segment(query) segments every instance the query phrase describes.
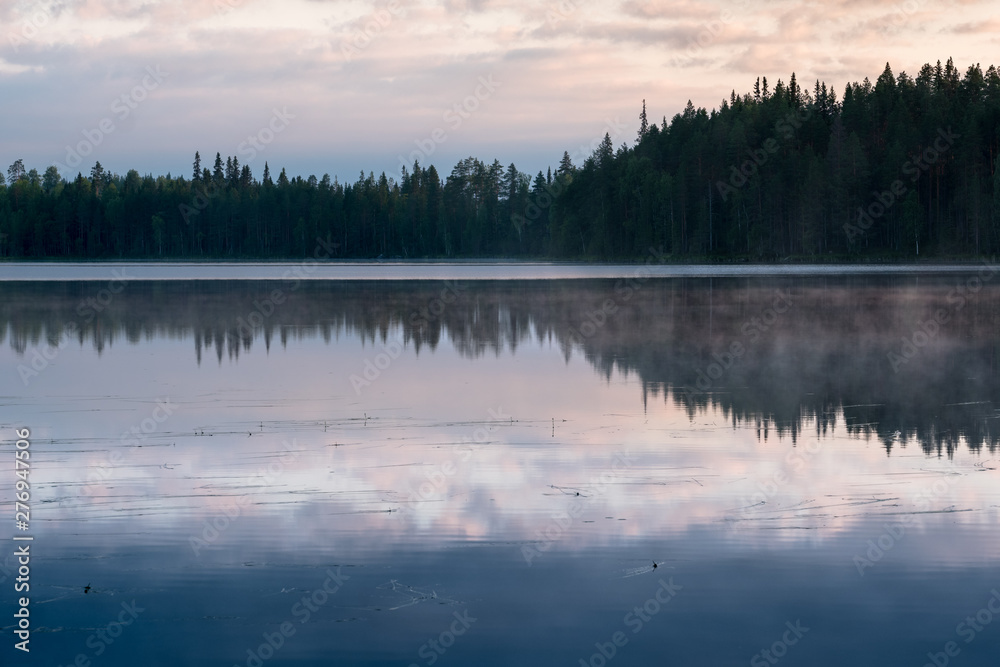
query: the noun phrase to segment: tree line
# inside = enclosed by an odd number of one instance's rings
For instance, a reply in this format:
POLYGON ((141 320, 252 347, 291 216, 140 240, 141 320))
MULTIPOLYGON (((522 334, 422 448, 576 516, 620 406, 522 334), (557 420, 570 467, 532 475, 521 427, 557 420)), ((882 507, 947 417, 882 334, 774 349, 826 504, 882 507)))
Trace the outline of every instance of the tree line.
POLYGON ((574 165, 567 151, 556 167, 532 176, 496 161, 463 158, 444 179, 433 165, 404 168, 398 178, 362 172, 353 184, 328 177, 289 177, 284 169, 274 179, 266 162, 260 180, 235 157, 216 156, 210 170, 196 152, 190 177, 108 173, 98 162, 88 173, 66 181, 53 165, 40 174, 17 159, 0 179, 0 256, 11 258, 290 258, 314 255, 319 238, 340 258, 420 258, 505 257, 626 260, 644 257, 651 246, 677 260, 888 259, 991 256, 1000 251, 1000 76, 995 66, 972 65, 961 75, 952 60, 923 65, 915 77, 886 67, 876 80, 847 84, 841 95, 821 81, 802 88, 793 72, 787 83, 757 78, 750 93, 732 93, 711 111, 689 104, 669 121, 650 122, 643 102, 637 138, 616 147, 609 133, 582 165, 574 165))

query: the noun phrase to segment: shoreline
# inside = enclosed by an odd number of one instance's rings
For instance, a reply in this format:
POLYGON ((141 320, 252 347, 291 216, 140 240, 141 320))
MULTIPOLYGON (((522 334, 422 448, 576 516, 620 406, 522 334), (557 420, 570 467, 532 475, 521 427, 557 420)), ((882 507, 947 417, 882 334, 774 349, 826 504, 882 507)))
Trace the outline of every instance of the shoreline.
POLYGON ((854 264, 675 264, 668 263, 622 264, 554 262, 468 260, 464 261, 434 262, 309 261, 303 262, 106 262, 0 262, 0 282, 47 281, 105 281, 210 280, 356 281, 403 280, 466 280, 473 281, 506 280, 645 279, 653 278, 780 277, 804 276, 828 277, 860 275, 933 275, 968 274, 986 267, 993 275, 999 266, 986 261, 959 263, 891 264, 860 263, 854 264))

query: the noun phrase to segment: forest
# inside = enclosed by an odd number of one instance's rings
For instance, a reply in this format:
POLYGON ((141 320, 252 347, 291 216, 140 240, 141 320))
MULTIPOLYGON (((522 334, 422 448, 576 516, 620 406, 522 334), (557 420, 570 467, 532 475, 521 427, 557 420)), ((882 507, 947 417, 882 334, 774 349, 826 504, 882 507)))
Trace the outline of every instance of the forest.
POLYGON ((397 177, 361 173, 353 184, 315 175, 289 177, 282 168, 275 179, 266 163, 259 179, 235 157, 216 155, 210 169, 196 152, 190 176, 111 174, 97 162, 89 172, 66 181, 55 166, 27 170, 19 158, 0 177, 0 257, 7 259, 285 259, 318 256, 347 259, 504 258, 628 261, 646 258, 653 247, 673 261, 906 261, 992 257, 1000 251, 1000 72, 972 64, 962 74, 950 60, 922 66, 915 77, 886 65, 875 81, 848 83, 840 94, 820 80, 802 87, 793 72, 787 82, 757 78, 750 92, 732 93, 711 111, 688 104, 669 120, 650 121, 643 100, 637 137, 616 147, 607 133, 598 148, 578 166, 566 152, 555 167, 533 175, 473 157, 461 160, 444 179, 434 166, 415 163, 397 177))

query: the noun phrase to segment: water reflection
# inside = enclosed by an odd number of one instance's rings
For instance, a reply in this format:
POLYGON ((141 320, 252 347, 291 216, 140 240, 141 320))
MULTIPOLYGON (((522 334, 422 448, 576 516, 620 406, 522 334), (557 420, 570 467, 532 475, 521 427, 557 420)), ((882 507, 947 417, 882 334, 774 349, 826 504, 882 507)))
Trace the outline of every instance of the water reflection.
MULTIPOLYGON (((956 626, 988 605, 1000 575, 992 556, 1000 546, 996 448, 996 289, 989 285, 956 300, 958 277, 835 278, 831 279, 469 282, 133 282, 115 292, 100 283, 4 283, 0 310, 3 422, 32 427, 34 640, 31 664, 178 665, 536 665, 763 664, 783 650, 789 665, 919 665, 958 641, 963 665, 993 665, 999 623, 984 625, 970 640, 956 626), (136 618, 109 642, 99 637, 133 600, 136 618)), ((0 607, 12 608, 13 562, 6 551, 0 561, 0 607)))
POLYGON ((608 381, 615 372, 640 378, 644 404, 662 397, 695 415, 717 407, 736 425, 753 424, 764 440, 772 432, 798 440, 806 423, 823 435, 840 416, 852 434, 877 437, 888 452, 916 441, 924 451, 951 453, 964 442, 970 449, 995 451, 1000 439, 998 353, 1000 322, 1000 287, 971 274, 960 276, 913 276, 825 278, 425 282, 134 282, 115 295, 89 283, 6 283, 0 313, 0 336, 6 336, 22 364, 30 365, 35 351, 73 341, 99 351, 120 341, 134 344, 158 338, 191 340, 198 364, 208 355, 233 362, 257 348, 317 337, 327 342, 353 335, 369 342, 383 364, 399 355, 433 353, 444 339, 469 360, 506 352, 516 357, 520 345, 557 344, 566 360, 579 353, 608 381))

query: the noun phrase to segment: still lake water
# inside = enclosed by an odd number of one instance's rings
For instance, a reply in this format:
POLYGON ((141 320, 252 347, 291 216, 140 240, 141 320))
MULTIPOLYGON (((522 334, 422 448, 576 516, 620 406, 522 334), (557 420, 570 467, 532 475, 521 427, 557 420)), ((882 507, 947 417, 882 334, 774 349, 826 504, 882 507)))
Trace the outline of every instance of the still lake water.
POLYGON ((801 271, 775 277, 760 269, 724 275, 658 266, 656 278, 632 280, 637 268, 431 266, 405 270, 355 266, 308 281, 280 280, 283 268, 133 267, 132 280, 117 281, 107 265, 78 266, 67 274, 7 264, 0 279, 0 416, 3 498, 14 497, 14 428, 31 430, 31 654, 14 651, 14 530, 10 516, 0 561, 0 605, 5 611, 3 665, 505 665, 996 665, 1000 639, 1000 276, 987 269, 882 272, 801 271))

